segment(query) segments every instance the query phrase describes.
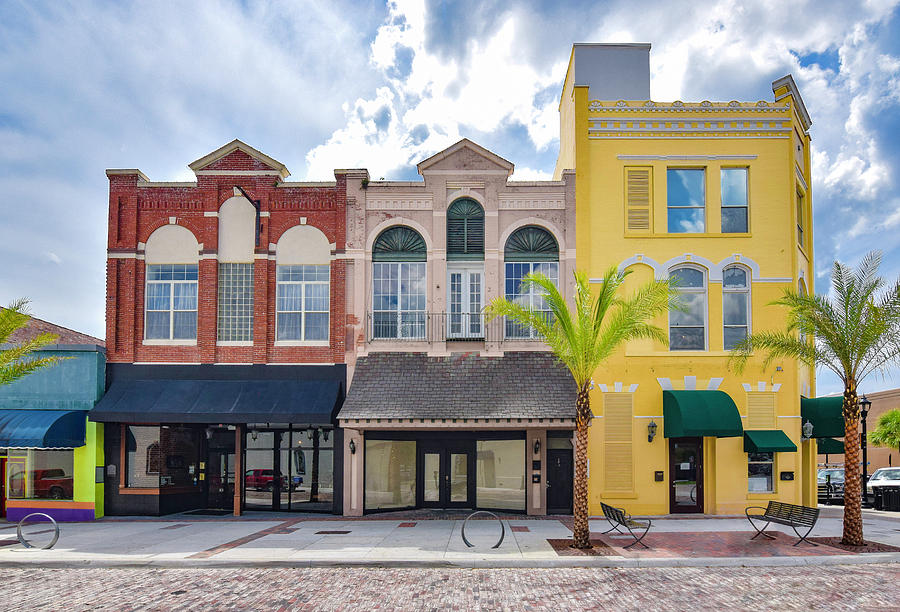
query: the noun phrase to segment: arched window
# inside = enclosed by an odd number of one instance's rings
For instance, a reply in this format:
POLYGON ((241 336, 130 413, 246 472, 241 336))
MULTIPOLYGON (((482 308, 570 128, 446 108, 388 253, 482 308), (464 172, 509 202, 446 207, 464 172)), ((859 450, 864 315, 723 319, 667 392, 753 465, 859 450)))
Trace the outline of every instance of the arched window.
POLYGON ((324 233, 315 227, 307 225, 297 225, 282 233, 276 247, 276 340, 282 342, 323 342, 329 339, 330 287, 330 262, 331 252, 328 240, 324 233))
POLYGON ((751 311, 750 290, 750 276, 747 270, 741 266, 729 266, 723 272, 723 302, 724 346, 725 350, 731 350, 740 342, 748 336, 750 329, 750 315, 751 311))
POLYGON ((370 336, 374 339, 424 339, 426 314, 426 244, 421 235, 411 228, 404 226, 394 226, 383 231, 373 244, 373 310, 370 322, 370 336))
POLYGON ((707 300, 706 275, 701 269, 690 266, 681 266, 670 271, 670 277, 673 281, 680 296, 680 308, 671 308, 669 316, 670 342, 670 350, 674 351, 685 350, 706 350, 706 340, 707 300))
MULTIPOLYGON (((525 226, 513 232, 507 240, 504 248, 505 294, 506 299, 517 302, 527 307, 538 310, 546 310, 546 305, 542 294, 533 287, 522 287, 522 279, 530 273, 539 273, 545 275, 558 285, 559 271, 559 250, 557 241, 551 233, 545 229, 537 226, 525 226)), ((512 321, 506 321, 505 332, 507 338, 536 339, 536 332, 531 328, 522 326, 512 321)))
POLYGON ((167 343, 182 343, 195 342, 197 337, 198 273, 199 245, 192 232, 184 227, 170 224, 161 227, 153 232, 147 240, 145 248, 146 293, 145 302, 145 340, 167 343))
POLYGON ((447 212, 447 260, 484 260, 484 210, 478 202, 470 198, 462 198, 453 202, 447 212))

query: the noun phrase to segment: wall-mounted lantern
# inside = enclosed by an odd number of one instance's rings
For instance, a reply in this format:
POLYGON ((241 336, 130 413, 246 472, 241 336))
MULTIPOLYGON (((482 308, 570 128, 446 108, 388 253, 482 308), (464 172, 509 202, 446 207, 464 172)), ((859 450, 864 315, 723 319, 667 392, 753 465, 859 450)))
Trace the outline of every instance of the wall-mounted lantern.
POLYGON ((648 442, 652 442, 657 432, 658 426, 652 419, 647 427, 648 431, 648 442))
POLYGON ((356 450, 356 446, 355 441, 351 439, 349 443, 349 447, 351 454, 355 454, 356 450))

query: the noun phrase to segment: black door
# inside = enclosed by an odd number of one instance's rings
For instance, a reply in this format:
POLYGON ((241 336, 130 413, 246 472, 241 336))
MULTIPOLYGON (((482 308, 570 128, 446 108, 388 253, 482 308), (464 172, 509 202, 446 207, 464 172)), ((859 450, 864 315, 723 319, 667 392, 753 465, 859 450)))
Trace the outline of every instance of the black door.
POLYGON ((547 449, 547 511, 551 514, 567 514, 572 512, 573 496, 573 481, 574 477, 572 449, 547 449))
POLYGON ((232 509, 234 504, 235 478, 235 435, 233 430, 215 429, 208 439, 208 449, 205 480, 207 489, 207 507, 213 509, 232 509))
POLYGON ((469 443, 449 446, 420 446, 418 461, 417 505, 422 507, 441 508, 474 508, 474 452, 469 443))
POLYGON ((670 438, 669 443, 670 467, 670 513, 703 513, 702 438, 670 438))

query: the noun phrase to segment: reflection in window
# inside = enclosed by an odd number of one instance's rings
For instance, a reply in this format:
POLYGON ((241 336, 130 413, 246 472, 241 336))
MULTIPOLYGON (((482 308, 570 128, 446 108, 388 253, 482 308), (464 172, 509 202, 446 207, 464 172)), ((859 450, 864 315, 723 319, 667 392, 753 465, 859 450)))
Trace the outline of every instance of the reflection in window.
POLYGON ((373 337, 377 339, 395 338, 402 339, 421 339, 425 338, 426 304, 426 263, 399 262, 395 263, 377 262, 373 264, 373 337))
POLYGON ((126 447, 126 486, 141 488, 159 488, 160 427, 156 426, 127 426, 125 443, 126 447), (151 449, 156 449, 155 453, 151 449))
POLYGON ((670 339, 670 350, 706 350, 706 293, 705 274, 700 270, 689 267, 681 267, 670 272, 670 276, 680 297, 680 308, 671 308, 669 315, 670 339))
POLYGON ((735 266, 724 269, 723 276, 723 311, 724 333, 724 350, 731 350, 747 337, 749 330, 750 299, 749 276, 745 268, 735 266))
POLYGON ((6 467, 6 496, 11 499, 46 499, 69 500, 73 499, 73 464, 74 450, 9 449, 6 467))
POLYGON ((754 453, 748 453, 748 491, 752 493, 755 492, 774 492, 774 453, 770 452, 758 452, 754 453))
POLYGON ((747 168, 722 168, 721 173, 721 199, 722 233, 748 233, 748 172, 747 168))
POLYGON ((526 489, 525 440, 477 440, 477 461, 476 504, 478 508, 490 508, 525 511, 526 507, 526 489))
POLYGON ((145 339, 154 339, 194 340, 197 336, 197 293, 198 265, 168 264, 168 265, 147 265, 145 339))
POLYGON ((188 487, 199 485, 199 469, 202 430, 194 427, 182 426, 132 426, 125 427, 126 464, 125 469, 127 487, 145 488, 188 487))
POLYGON ((330 265, 278 265, 277 270, 277 293, 276 297, 277 319, 277 340, 312 341, 321 341, 328 340, 329 330, 330 280, 330 265))
MULTIPOLYGON (((545 275, 558 287, 558 262, 506 262, 505 267, 505 296, 507 300, 518 303, 524 307, 539 311, 549 312, 541 290, 533 285, 526 288, 522 286, 522 281, 529 273, 539 273, 545 275)), ((511 320, 506 320, 505 338, 516 339, 529 339, 537 337, 537 331, 511 320)))
POLYGON ((415 506, 416 500, 416 442, 410 441, 365 440, 365 509, 402 508, 415 506))
POLYGON ((705 169, 667 169, 667 178, 668 233, 701 233, 705 231, 705 169))

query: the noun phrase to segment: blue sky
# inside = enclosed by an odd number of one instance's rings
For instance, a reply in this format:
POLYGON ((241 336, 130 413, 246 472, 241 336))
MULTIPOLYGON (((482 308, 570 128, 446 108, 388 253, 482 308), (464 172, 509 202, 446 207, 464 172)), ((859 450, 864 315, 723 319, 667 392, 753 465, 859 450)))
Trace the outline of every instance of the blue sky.
MULTIPOLYGON (((0 258, 0 303, 28 295, 36 316, 103 337, 108 167, 138 167, 153 180, 191 180, 186 164, 237 137, 288 165, 294 180, 331 179, 335 167, 367 167, 374 178, 415 179, 415 163, 466 136, 516 163, 515 179, 549 178, 558 150, 558 96, 572 42, 651 42, 652 97, 656 100, 770 100, 772 80, 793 73, 812 117, 817 290, 826 289, 832 259, 854 263, 873 246, 885 250, 884 275, 900 277, 900 14, 897 0, 714 2, 671 1, 642 4, 639 12, 632 2, 399 1, 235 2, 220 0, 186 3, 46 2, 0 1, 0 258)), ((864 391, 900 386, 900 376, 869 380, 864 391)), ((840 390, 835 380, 822 375, 819 393, 840 390)))

